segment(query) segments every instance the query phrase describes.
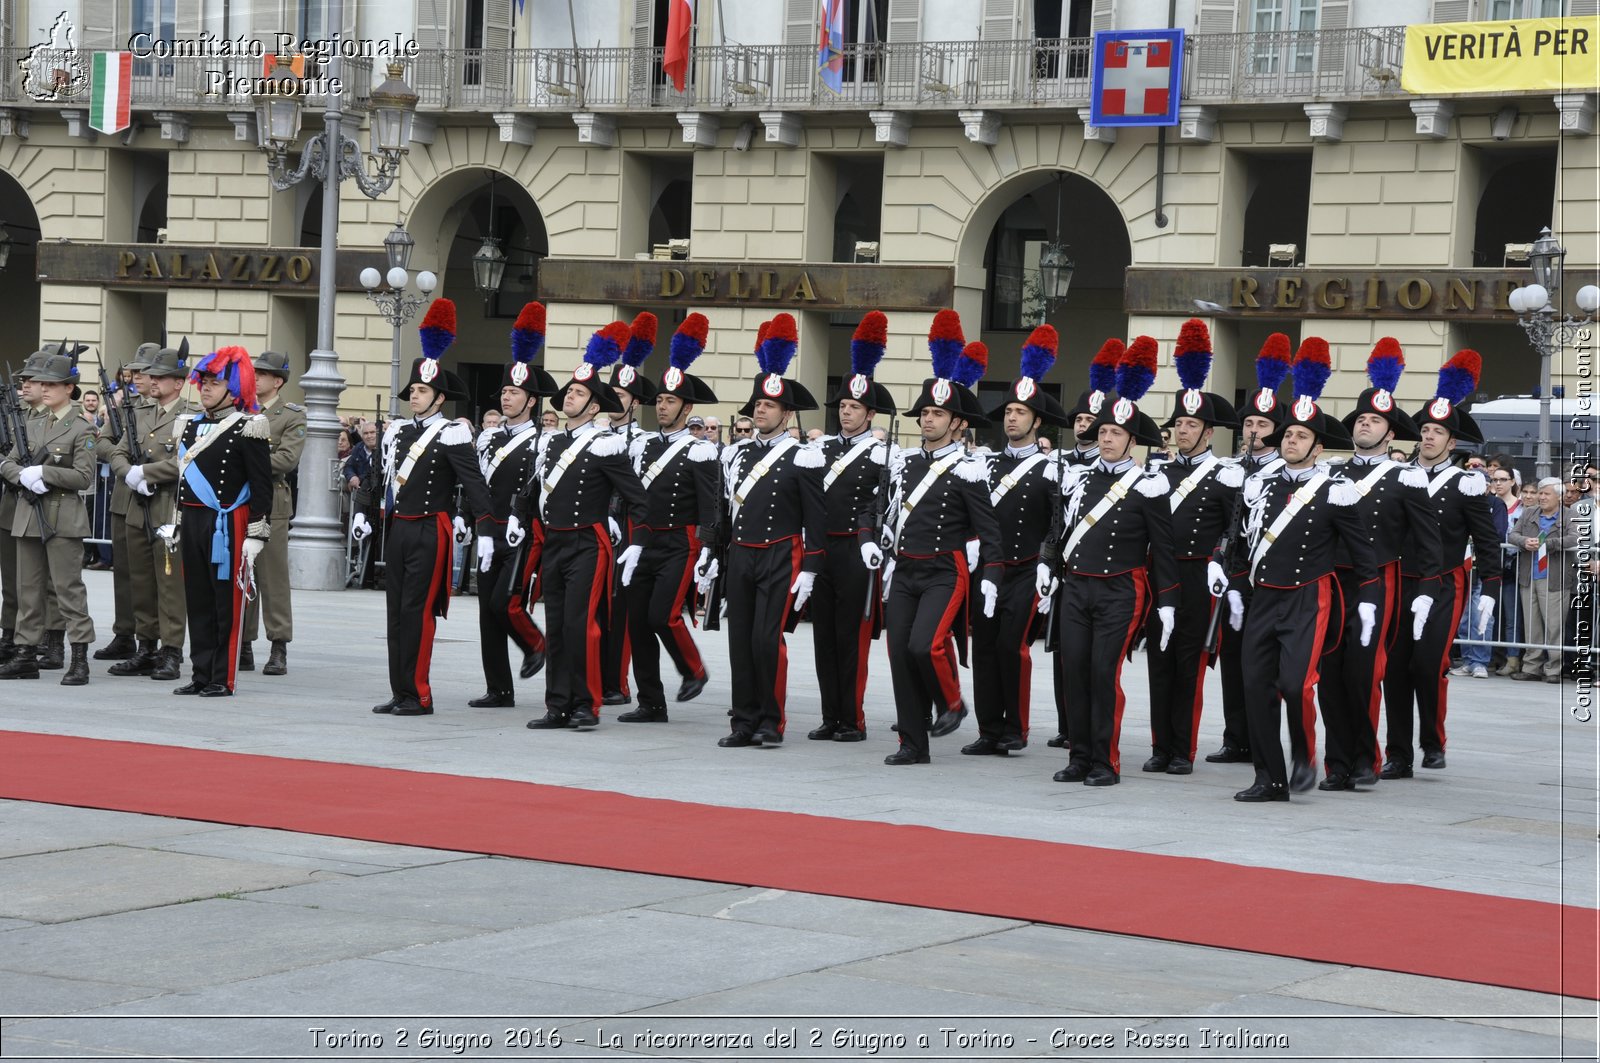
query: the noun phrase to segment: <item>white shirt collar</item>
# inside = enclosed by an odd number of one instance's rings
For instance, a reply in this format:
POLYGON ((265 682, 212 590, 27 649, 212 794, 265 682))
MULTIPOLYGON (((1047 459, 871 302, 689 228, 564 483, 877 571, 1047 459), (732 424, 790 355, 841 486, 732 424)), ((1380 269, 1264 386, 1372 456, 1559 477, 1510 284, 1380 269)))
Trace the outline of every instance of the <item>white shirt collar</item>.
POLYGON ((924 447, 924 452, 930 460, 939 460, 951 454, 960 449, 962 445, 960 441, 954 441, 934 451, 928 453, 924 447))
POLYGON ((602 431, 610 431, 609 425, 602 425, 597 417, 574 428, 568 430, 569 434, 575 439, 581 436, 602 431))
POLYGON ((1021 459, 1028 457, 1039 452, 1039 448, 1037 442, 1025 447, 1017 450, 1008 444, 1004 449, 1004 454, 1008 457, 1021 459))
POLYGON ((690 430, 686 425, 675 432, 669 433, 662 431, 658 433, 663 441, 670 442, 674 442, 690 434, 690 430))
POLYGON ((1102 458, 1097 458, 1094 463, 1095 467, 1104 472, 1115 474, 1120 474, 1125 472, 1134 465, 1133 457, 1129 456, 1115 463, 1108 463, 1102 458))
POLYGON ((419 427, 427 427, 438 421, 443 419, 442 412, 437 412, 427 417, 419 419, 413 417, 413 423, 419 427))
POLYGON ((839 437, 842 441, 851 446, 863 445, 876 440, 871 429, 867 428, 853 436, 845 436, 841 433, 839 437))

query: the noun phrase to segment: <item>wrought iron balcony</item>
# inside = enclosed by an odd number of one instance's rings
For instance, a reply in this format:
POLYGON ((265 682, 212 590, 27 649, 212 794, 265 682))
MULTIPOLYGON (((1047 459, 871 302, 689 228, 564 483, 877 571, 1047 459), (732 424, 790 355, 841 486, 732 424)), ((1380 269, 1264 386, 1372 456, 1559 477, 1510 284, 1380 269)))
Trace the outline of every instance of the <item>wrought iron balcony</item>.
MULTIPOLYGON (((1089 103, 1092 38, 874 44, 850 46, 844 52, 842 91, 836 92, 819 81, 814 47, 712 45, 693 49, 685 92, 677 92, 661 73, 662 49, 606 48, 423 51, 408 67, 405 78, 420 95, 420 110, 439 112, 707 110, 747 111, 946 110, 957 108, 1073 109, 1089 103)), ((1404 26, 1188 36, 1183 97, 1187 102, 1209 104, 1358 100, 1398 94, 1404 26)), ((259 60, 190 59, 136 61, 132 103, 137 110, 235 110, 248 107, 248 97, 207 93, 206 86, 215 71, 246 78, 259 76, 259 60)), ((371 85, 370 62, 345 61, 346 104, 361 109, 371 85)), ((0 102, 61 108, 63 101, 40 103, 26 96, 15 73, 0 86, 0 102)), ((24 49, 0 51, 12 72, 24 49)))

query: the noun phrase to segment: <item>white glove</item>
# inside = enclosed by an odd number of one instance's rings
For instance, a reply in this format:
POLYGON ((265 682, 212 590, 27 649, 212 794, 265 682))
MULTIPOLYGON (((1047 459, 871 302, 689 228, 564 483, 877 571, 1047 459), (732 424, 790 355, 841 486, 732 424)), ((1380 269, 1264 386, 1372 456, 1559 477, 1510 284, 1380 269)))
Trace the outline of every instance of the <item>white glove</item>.
POLYGON ((866 567, 870 570, 876 571, 883 565, 884 557, 882 549, 874 542, 869 541, 861 544, 860 549, 860 555, 866 567))
POLYGON ((642 554, 642 546, 636 544, 630 546, 619 555, 617 562, 622 568, 620 581, 623 586, 630 585, 640 558, 642 554))
POLYGON ((153 496, 155 492, 155 488, 146 481, 141 480, 136 490, 141 495, 147 497, 153 496))
POLYGON ((50 489, 43 481, 42 466, 36 466, 24 467, 19 474, 19 480, 20 484, 36 494, 42 495, 50 489))
POLYGON ((466 545, 471 535, 463 518, 458 516, 453 519, 454 539, 458 545, 466 545))
POLYGON ((980 547, 978 540, 969 540, 966 544, 966 554, 969 573, 974 572, 978 564, 979 559, 980 547))
POLYGON ((1222 598, 1228 588, 1228 580, 1225 572, 1220 564, 1211 560, 1208 564, 1208 589, 1213 598, 1222 598))
POLYGON ((1049 565, 1041 562, 1036 565, 1036 592, 1041 599, 1048 599, 1054 596, 1059 587, 1059 581, 1052 571, 1049 565))
POLYGON ((1157 608, 1157 613, 1161 626, 1161 633, 1159 643, 1159 648, 1162 652, 1166 650, 1175 627, 1175 607, 1169 606, 1157 608))
POLYGON ((998 593, 996 585, 990 580, 986 579, 980 582, 980 592, 984 600, 983 609, 983 615, 987 618, 993 618, 998 593))
POLYGON ((480 535, 477 539, 476 549, 478 560, 478 569, 480 573, 487 572, 492 565, 495 543, 493 537, 480 535))
POLYGON ((160 538, 170 547, 176 535, 176 528, 175 524, 164 524, 157 528, 156 534, 160 538))
POLYGON ((127 487, 132 490, 148 494, 149 492, 141 490, 145 483, 145 475, 142 465, 132 465, 125 476, 124 481, 127 487))
POLYGON ((1241 631, 1244 618, 1244 605, 1241 593, 1236 590, 1230 590, 1225 593, 1229 612, 1228 625, 1236 632, 1241 631))
POLYGON ((1358 604, 1358 613, 1361 624, 1359 640, 1361 646, 1366 647, 1370 645, 1377 614, 1377 608, 1374 603, 1365 602, 1358 604))
POLYGON ((358 513, 353 516, 351 527, 351 536, 354 541, 360 542, 372 533, 372 526, 364 513, 358 513))
POLYGON ((1430 596, 1422 595, 1414 599, 1410 607, 1413 615, 1413 641, 1420 641, 1432 608, 1433 600, 1430 596))
POLYGON ((511 514, 508 518, 505 538, 508 546, 516 549, 526 537, 526 532, 516 514, 511 514))
POLYGON ((615 518, 608 518, 608 529, 610 540, 613 545, 620 545, 622 538, 622 532, 615 518))
POLYGON ((895 561, 891 558, 886 563, 882 571, 882 584, 881 597, 883 602, 888 603, 890 595, 890 586, 895 567, 895 561))
POLYGON ((1495 600, 1485 595, 1480 597, 1477 609, 1477 630, 1480 637, 1488 632, 1495 608, 1495 600))
POLYGON ((796 612, 800 611, 809 599, 812 593, 815 580, 815 574, 810 572, 800 572, 790 589, 794 596, 792 607, 796 612))
POLYGON ((253 572, 256 561, 266 545, 265 541, 257 538, 245 538, 242 548, 245 562, 253 572))
POLYGON ((709 547, 702 547, 694 572, 698 592, 703 596, 709 593, 720 571, 720 566, 709 547))

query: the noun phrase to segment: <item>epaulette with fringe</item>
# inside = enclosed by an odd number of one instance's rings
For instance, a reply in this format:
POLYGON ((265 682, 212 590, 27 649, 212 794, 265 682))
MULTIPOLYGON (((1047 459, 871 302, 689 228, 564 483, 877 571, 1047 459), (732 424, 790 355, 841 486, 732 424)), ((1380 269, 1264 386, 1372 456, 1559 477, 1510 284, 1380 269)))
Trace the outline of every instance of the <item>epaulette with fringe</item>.
POLYGON ((1412 488, 1426 489, 1428 485, 1428 478, 1421 469, 1415 466, 1407 466, 1402 468, 1399 478, 1401 484, 1412 488))
POLYGON ((616 456, 624 453, 628 446, 628 441, 625 435, 618 433, 600 433, 600 437, 588 447, 588 452, 594 456, 601 457, 616 456))
POLYGON ((717 447, 709 441, 701 439, 694 442, 687 449, 687 456, 689 460, 699 462, 711 460, 717 457, 717 447))
POLYGON ((797 467, 808 468, 819 468, 823 466, 824 460, 822 449, 814 443, 806 443, 796 448, 794 453, 793 462, 797 467))
POLYGON ((1340 479, 1332 482, 1329 489, 1328 498, 1332 504, 1342 506, 1353 506, 1359 501, 1360 494, 1355 484, 1347 480, 1340 479))
POLYGON ((985 463, 975 458, 967 457, 960 461, 954 466, 954 470, 959 477, 969 482, 979 482, 987 484, 988 478, 988 471, 985 463))
POLYGON ((247 417, 240 433, 246 438, 259 439, 270 439, 270 421, 263 415, 259 413, 247 417))
POLYGON ((447 446, 468 445, 473 443, 472 432, 468 426, 458 421, 453 421, 442 430, 438 437, 439 444, 447 446))
POLYGON ((1262 497, 1266 488, 1266 479, 1261 477, 1257 474, 1253 474, 1246 481, 1244 487, 1244 496, 1247 503, 1253 503, 1262 497))
POLYGON ((1472 471, 1464 471, 1456 478, 1459 490, 1464 495, 1476 497, 1484 495, 1486 491, 1486 481, 1482 474, 1474 470, 1472 471))
POLYGON ((643 456, 646 441, 648 436, 640 432, 628 446, 628 451, 630 459, 636 466, 643 456))
POLYGON ((1142 495, 1148 498, 1157 498, 1167 495, 1170 491, 1170 483, 1162 472, 1157 470, 1149 472, 1135 483, 1135 489, 1142 495))
POLYGON ((1245 477, 1243 468, 1236 462, 1224 461, 1216 473, 1217 480, 1226 487, 1233 488, 1238 488, 1243 485, 1245 477))
POLYGON ((885 463, 885 447, 876 442, 872 443, 862 444, 871 447, 871 452, 868 459, 881 466, 885 463))
POLYGON ((382 444, 387 445, 391 443, 398 434, 400 428, 403 422, 399 420, 391 420, 386 427, 382 439, 382 444))

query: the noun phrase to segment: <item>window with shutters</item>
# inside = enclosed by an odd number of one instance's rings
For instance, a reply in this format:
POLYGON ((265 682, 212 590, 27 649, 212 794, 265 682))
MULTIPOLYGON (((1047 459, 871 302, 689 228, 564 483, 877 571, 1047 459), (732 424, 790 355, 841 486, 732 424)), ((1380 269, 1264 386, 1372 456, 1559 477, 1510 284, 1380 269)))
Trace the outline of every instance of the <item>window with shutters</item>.
MULTIPOLYGON (((511 0, 464 0, 462 5, 463 15, 460 37, 463 54, 461 68, 462 85, 464 89, 498 90, 504 87, 509 60, 507 52, 511 44, 511 0)), ((486 93, 468 93, 472 99, 486 99, 486 93)))
MULTIPOLYGON (((630 96, 635 103, 642 104, 653 100, 663 92, 669 81, 663 68, 670 0, 632 0, 631 47, 629 63, 630 96)), ((688 76, 693 77, 694 65, 691 61, 688 76)))
POLYGON ((299 0, 298 11, 297 30, 302 40, 322 40, 332 36, 328 20, 327 0, 299 0))
MULTIPOLYGON (((130 34, 148 34, 151 41, 172 42, 175 38, 176 0, 132 0, 130 34)), ((132 72, 134 77, 172 76, 174 72, 173 64, 169 61, 163 62, 146 59, 135 59, 132 72)))
POLYGON ((844 56, 844 78, 847 83, 877 82, 881 75, 881 51, 877 46, 886 39, 888 20, 888 0, 845 0, 845 11, 843 21, 845 51, 844 56))
POLYGON ((1259 76, 1281 72, 1303 73, 1312 70, 1315 59, 1316 33, 1318 18, 1318 0, 1251 0, 1250 30, 1260 38, 1252 47, 1252 71, 1259 76))
POLYGON ((1487 11, 1487 17, 1491 20, 1511 20, 1529 18, 1555 18, 1563 16, 1563 0, 1490 0, 1487 11))
POLYGON ((1033 0, 1032 31, 1035 40, 1034 59, 1034 75, 1036 79, 1084 78, 1089 76, 1091 55, 1090 39, 1095 28, 1093 18, 1095 7, 1093 0, 1033 0))

